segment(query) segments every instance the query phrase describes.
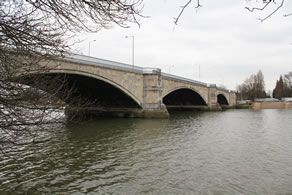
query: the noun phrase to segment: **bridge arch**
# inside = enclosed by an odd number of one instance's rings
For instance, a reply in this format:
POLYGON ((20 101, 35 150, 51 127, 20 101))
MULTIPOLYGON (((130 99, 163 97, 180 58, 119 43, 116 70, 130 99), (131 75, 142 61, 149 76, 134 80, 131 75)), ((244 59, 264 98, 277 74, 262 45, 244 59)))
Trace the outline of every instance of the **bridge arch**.
POLYGON ((39 73, 31 73, 33 74, 56 75, 66 75, 66 79, 69 79, 69 82, 74 82, 74 79, 76 79, 80 82, 83 82, 79 80, 84 79, 84 82, 86 82, 90 85, 86 86, 86 83, 81 83, 78 84, 80 88, 76 90, 80 90, 83 92, 90 92, 92 96, 97 94, 97 90, 102 90, 98 92, 103 95, 102 100, 108 99, 112 101, 115 101, 115 105, 119 105, 119 101, 123 101, 127 103, 127 107, 129 107, 142 108, 142 104, 135 95, 133 95, 130 91, 126 89, 121 85, 105 77, 92 73, 84 71, 80 71, 64 69, 59 69, 53 70, 51 68, 49 72, 39 73), (113 95, 118 95, 117 99, 114 100, 115 97, 106 96, 106 92, 110 92, 112 96, 113 95), (87 90, 82 90, 82 87, 86 89, 87 90), (101 91, 103 90, 109 90, 107 91, 101 91), (72 80, 70 80, 71 77, 72 80))
POLYGON ((218 94, 217 97, 217 102, 221 105, 229 105, 228 101, 225 95, 221 94, 218 94))
POLYGON ((163 102, 167 107, 176 106, 183 106, 181 107, 188 106, 207 106, 207 104, 203 97, 194 89, 192 88, 177 88, 168 92, 163 98, 163 102))

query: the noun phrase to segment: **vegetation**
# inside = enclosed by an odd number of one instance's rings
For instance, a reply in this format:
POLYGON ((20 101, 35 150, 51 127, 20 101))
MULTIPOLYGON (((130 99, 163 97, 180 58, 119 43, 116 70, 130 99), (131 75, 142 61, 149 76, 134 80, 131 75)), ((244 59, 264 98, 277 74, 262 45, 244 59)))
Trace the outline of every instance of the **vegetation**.
POLYGON ((279 80, 276 81, 276 85, 274 90, 273 91, 273 97, 279 99, 283 98, 284 97, 292 97, 292 72, 289 72, 289 73, 282 76, 282 74, 279 79, 279 80))
POLYGON ((254 74, 245 80, 243 84, 237 86, 238 98, 242 100, 253 100, 257 98, 263 98, 267 97, 265 90, 265 86, 264 77, 260 69, 254 76, 254 74))
MULTIPOLYGON (((270 96, 265 92, 265 90, 264 77, 260 69, 256 75, 252 75, 248 78, 245 80, 243 84, 237 86, 237 91, 238 95, 237 96, 238 100, 253 100, 257 98, 266 98, 270 96)), ((287 73, 289 74, 281 75, 279 79, 279 80, 276 81, 276 85, 275 88, 272 93, 273 98, 275 98, 280 99, 284 97, 292 97, 292 72, 287 73)))

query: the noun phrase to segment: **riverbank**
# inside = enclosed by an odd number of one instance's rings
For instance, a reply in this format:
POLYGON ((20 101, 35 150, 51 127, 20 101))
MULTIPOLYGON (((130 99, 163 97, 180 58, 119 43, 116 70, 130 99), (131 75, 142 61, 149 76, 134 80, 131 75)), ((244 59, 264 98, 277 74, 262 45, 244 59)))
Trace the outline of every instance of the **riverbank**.
POLYGON ((292 109, 292 102, 253 102, 251 106, 251 108, 256 110, 259 109, 292 109))
POLYGON ((236 106, 235 104, 235 109, 250 109, 251 105, 250 107, 250 104, 237 104, 236 106))

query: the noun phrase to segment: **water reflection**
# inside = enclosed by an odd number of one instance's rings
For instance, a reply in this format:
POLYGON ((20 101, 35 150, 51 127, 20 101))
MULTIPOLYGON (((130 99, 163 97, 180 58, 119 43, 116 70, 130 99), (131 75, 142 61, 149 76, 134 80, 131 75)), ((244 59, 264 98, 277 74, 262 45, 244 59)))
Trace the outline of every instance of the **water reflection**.
POLYGON ((68 124, 47 135, 49 141, 34 145, 29 145, 10 153, 14 158, 1 157, 0 164, 0 191, 6 191, 35 193, 40 192, 54 194, 67 194, 96 192, 100 193, 111 194, 115 192, 131 194, 156 193, 196 193, 221 194, 290 193, 292 184, 292 133, 291 129, 292 121, 292 112, 275 110, 233 110, 222 112, 189 112, 172 114, 170 119, 101 119, 88 122, 68 124))

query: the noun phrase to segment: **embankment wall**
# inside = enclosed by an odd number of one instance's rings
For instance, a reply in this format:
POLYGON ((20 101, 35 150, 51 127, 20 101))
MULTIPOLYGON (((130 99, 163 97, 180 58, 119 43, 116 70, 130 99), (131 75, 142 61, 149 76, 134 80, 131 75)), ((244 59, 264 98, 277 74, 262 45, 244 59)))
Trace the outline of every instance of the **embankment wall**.
POLYGON ((292 102, 254 102, 252 105, 252 109, 292 109, 292 102))

